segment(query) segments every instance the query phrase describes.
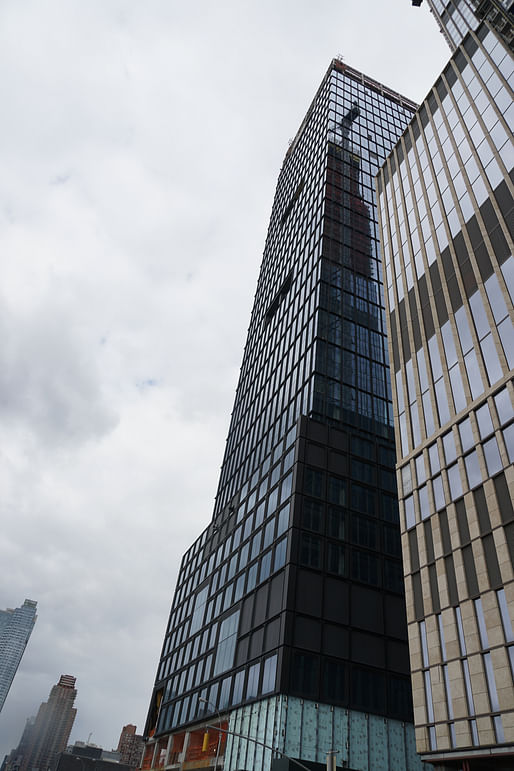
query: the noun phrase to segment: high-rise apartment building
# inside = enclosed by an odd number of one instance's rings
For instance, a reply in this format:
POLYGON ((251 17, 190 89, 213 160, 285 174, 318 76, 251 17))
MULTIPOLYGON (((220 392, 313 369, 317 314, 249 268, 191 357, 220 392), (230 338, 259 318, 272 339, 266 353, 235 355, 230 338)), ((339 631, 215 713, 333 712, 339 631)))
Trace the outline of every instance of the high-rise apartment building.
POLYGON ((27 598, 21 607, 13 609, 0 610, 0 711, 1 711, 24 652, 36 620, 36 611, 37 603, 27 598))
POLYGON ((61 675, 58 683, 52 687, 48 701, 41 704, 35 720, 27 723, 22 739, 18 748, 12 751, 7 759, 5 771, 48 771, 56 761, 59 754, 65 750, 76 715, 76 709, 73 705, 77 694, 75 687, 76 678, 69 675, 61 675))
POLYGON ((130 766, 132 768, 139 768, 141 764, 142 754, 144 743, 142 735, 136 733, 136 726, 132 724, 128 724, 122 728, 119 740, 117 750, 120 754, 120 763, 130 766))
POLYGON ((415 112, 414 103, 334 59, 285 158, 278 181, 212 521, 183 557, 147 721, 143 768, 215 768, 269 771, 274 761, 271 749, 323 769, 328 751, 337 751, 337 768, 419 769, 414 743, 395 474, 395 459, 374 177, 415 112), (225 730, 206 729, 214 721, 225 730))
POLYGON ((428 0, 454 53, 378 177, 398 457, 398 478, 417 747, 423 758, 442 768, 512 769, 514 765, 514 513, 513 502, 514 421, 512 380, 514 361, 513 307, 514 285, 512 175, 513 59, 507 43, 512 37, 506 3, 428 0))

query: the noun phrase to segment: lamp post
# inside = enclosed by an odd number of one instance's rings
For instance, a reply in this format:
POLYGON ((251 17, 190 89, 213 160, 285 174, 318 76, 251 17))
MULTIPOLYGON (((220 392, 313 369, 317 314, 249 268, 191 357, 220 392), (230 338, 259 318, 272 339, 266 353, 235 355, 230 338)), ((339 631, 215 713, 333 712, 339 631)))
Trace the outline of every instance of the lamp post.
POLYGON ((215 768, 216 770, 218 766, 219 752, 221 740, 221 715, 219 709, 211 702, 205 698, 199 697, 199 701, 204 703, 214 708, 218 715, 218 719, 220 725, 218 729, 218 739, 216 753, 215 768))
MULTIPOLYGON (((227 729, 219 728, 213 725, 207 725, 206 728, 212 728, 228 735, 237 737, 268 749, 273 753, 279 754, 281 757, 285 758, 305 771, 312 771, 299 761, 289 756, 285 753, 261 741, 227 729)), ((201 699, 202 701, 206 701, 205 699, 201 699)))

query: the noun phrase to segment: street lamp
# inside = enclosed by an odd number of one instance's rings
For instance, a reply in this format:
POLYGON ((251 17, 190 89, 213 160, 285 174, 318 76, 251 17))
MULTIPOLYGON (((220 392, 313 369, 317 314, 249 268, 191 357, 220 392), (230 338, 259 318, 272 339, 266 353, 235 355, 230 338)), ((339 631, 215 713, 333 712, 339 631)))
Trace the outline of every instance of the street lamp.
POLYGON ((221 715, 219 709, 211 702, 209 700, 199 696, 199 702, 202 702, 209 706, 213 707, 216 712, 217 712, 220 725, 218 729, 218 738, 216 754, 215 768, 216 770, 218 766, 219 752, 221 740, 221 715))
MULTIPOLYGON (((211 725, 207 725, 206 728, 212 728, 228 735, 237 737, 268 749, 273 753, 279 754, 280 756, 285 758, 305 771, 312 771, 310 769, 299 761, 289 756, 285 753, 261 741, 244 735, 234 731, 211 725)), ((210 704, 206 699, 199 698, 199 700, 210 704)), ((215 708, 219 715, 219 711, 215 708)))

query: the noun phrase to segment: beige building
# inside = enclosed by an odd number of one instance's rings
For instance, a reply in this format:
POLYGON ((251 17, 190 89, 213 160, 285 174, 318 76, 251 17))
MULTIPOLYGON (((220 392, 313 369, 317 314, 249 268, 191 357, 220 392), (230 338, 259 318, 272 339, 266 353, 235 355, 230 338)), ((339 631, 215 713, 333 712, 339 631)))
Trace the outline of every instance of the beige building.
POLYGON ((464 0, 428 2, 455 53, 377 177, 381 221, 398 460, 398 479, 417 750, 438 768, 501 769, 514 768, 514 582, 514 509, 512 504, 514 447, 513 375, 514 357, 513 310, 514 282, 512 181, 513 68, 508 17, 501 2, 486 4, 464 0))

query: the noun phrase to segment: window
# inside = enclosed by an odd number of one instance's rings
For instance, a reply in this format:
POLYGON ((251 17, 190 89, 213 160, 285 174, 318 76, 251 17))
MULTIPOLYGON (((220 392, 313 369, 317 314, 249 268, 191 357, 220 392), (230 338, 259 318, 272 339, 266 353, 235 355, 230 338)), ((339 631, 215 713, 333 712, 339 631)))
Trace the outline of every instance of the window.
POLYGON ((373 585, 378 585, 379 581, 379 563, 377 557, 371 554, 355 549, 353 549, 351 554, 352 560, 352 578, 373 585))
POLYGON ((274 690, 275 686, 276 673, 277 665, 277 655, 275 655, 265 660, 264 664, 262 688, 262 693, 264 694, 269 693, 274 690))
POLYGON ((318 497, 322 497, 323 493, 323 473, 309 468, 305 468, 304 485, 304 491, 308 494, 318 497))
POLYGON ((303 504, 302 521, 303 528, 316 532, 322 532, 322 525, 323 505, 316 501, 305 497, 303 504))
POLYGON ((254 698, 258 695, 258 691, 260 668, 260 662, 250 667, 248 674, 248 679, 246 693, 246 698, 249 699, 254 698))
POLYGON ((329 477, 329 483, 328 498, 330 502, 341 505, 345 505, 346 501, 346 488, 345 481, 334 477, 329 477))
POLYGON ((320 539, 307 533, 301 533, 300 552, 300 560, 301 564, 308 567, 317 568, 321 568, 321 546, 320 539))
POLYGON ((239 620, 239 610, 238 610, 220 623, 220 627, 219 638, 214 667, 214 675, 217 675, 229 669, 233 664, 235 650, 237 638, 237 632, 239 620))

